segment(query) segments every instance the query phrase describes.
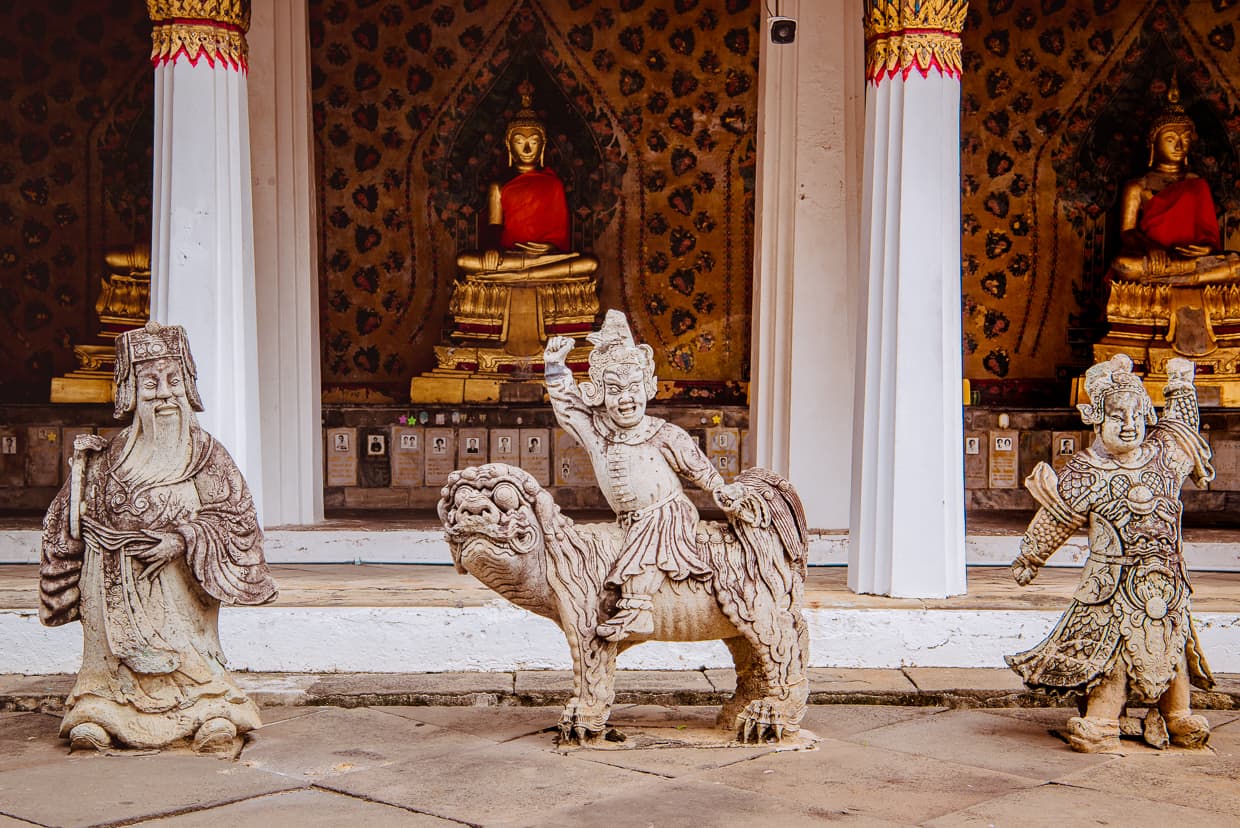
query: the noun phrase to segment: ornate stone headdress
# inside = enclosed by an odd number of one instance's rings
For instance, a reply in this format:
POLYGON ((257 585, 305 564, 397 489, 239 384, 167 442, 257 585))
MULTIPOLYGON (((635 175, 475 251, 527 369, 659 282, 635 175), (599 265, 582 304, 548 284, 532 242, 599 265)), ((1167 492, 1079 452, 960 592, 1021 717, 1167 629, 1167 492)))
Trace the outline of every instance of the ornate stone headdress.
POLYGON ((1132 373, 1133 362, 1126 354, 1118 354, 1109 360, 1095 364, 1086 371, 1084 385, 1091 402, 1078 404, 1082 419, 1087 425, 1097 425, 1103 422, 1106 412, 1106 399, 1117 392, 1129 392, 1137 394, 1141 401, 1141 413, 1150 425, 1156 424, 1157 418, 1153 403, 1140 378, 1132 373))
POLYGON ((583 397, 588 405, 595 406, 602 404, 604 393, 603 373, 610 367, 621 364, 637 365, 643 370, 647 398, 653 398, 657 392, 653 349, 647 344, 636 345, 626 317, 620 310, 611 309, 607 311, 603 324, 599 330, 587 335, 587 340, 595 346, 589 356, 589 380, 581 383, 579 387, 583 397))
POLYGON ((522 81, 517 88, 521 101, 521 108, 511 120, 506 129, 504 141, 508 154, 508 164, 512 165, 513 160, 509 142, 514 131, 518 129, 536 129, 544 136, 543 146, 539 153, 538 165, 543 167, 546 142, 546 130, 545 126, 532 107, 533 84, 527 79, 522 81))
POLYGON ((124 332, 116 338, 115 397, 114 418, 121 419, 134 411, 136 404, 136 367, 138 363, 165 358, 176 359, 182 367, 187 398, 192 410, 200 412, 204 409, 196 384, 196 366, 192 357, 184 328, 177 325, 162 326, 151 320, 145 326, 124 332))
POLYGON ((1197 133, 1195 124, 1180 104, 1180 92, 1177 79, 1174 74, 1170 81, 1166 97, 1167 103, 1163 110, 1153 121, 1147 135, 1147 139, 1150 146, 1150 159, 1149 164, 1153 165, 1154 155, 1154 143, 1160 132, 1171 127, 1187 127, 1192 130, 1192 141, 1197 140, 1197 133))

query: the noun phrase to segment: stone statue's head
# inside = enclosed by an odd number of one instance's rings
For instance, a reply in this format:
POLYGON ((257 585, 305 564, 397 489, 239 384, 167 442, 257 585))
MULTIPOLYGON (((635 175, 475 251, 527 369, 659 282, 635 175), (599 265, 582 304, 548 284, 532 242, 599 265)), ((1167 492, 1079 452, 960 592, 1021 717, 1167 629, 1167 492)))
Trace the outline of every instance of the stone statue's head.
POLYGON ((1151 125, 1147 136, 1149 148, 1149 165, 1153 166, 1156 160, 1168 161, 1175 163, 1186 163, 1189 151, 1198 138, 1195 124, 1180 104, 1180 93, 1174 76, 1167 94, 1167 105, 1151 125))
POLYGON ((546 142, 546 131, 544 125, 532 108, 532 99, 533 85, 524 80, 517 88, 521 98, 521 108, 509 123, 505 135, 505 144, 508 154, 509 167, 517 164, 543 167, 546 142))
POLYGON ((193 411, 202 412, 204 408, 196 384, 196 367, 190 351, 184 327, 174 325, 164 326, 152 321, 144 326, 124 332, 116 338, 115 398, 114 417, 121 419, 134 412, 137 400, 137 373, 140 365, 157 360, 170 360, 180 365, 186 398, 193 411))
POLYGON ((1140 378, 1132 373, 1132 361, 1127 355, 1119 354, 1111 359, 1094 365, 1086 373, 1084 386, 1091 403, 1077 404, 1084 423, 1093 426, 1108 452, 1114 455, 1123 455, 1139 446, 1144 440, 1146 426, 1156 424, 1157 418, 1153 403, 1140 378))
POLYGON ((603 325, 599 331, 589 334, 587 338, 594 346, 589 357, 589 380, 581 383, 580 388, 584 400, 592 407, 604 406, 616 425, 626 427, 637 425, 644 416, 646 404, 657 392, 653 350, 648 344, 635 345, 625 314, 613 309, 607 312, 603 325))

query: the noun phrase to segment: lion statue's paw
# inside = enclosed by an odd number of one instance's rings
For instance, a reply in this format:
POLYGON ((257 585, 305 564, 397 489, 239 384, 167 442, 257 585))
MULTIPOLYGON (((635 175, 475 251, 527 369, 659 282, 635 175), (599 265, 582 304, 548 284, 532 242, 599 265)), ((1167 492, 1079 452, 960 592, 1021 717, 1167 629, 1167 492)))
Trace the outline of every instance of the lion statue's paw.
POLYGON ((799 723, 804 712, 803 705, 798 705, 790 701, 770 698, 752 700, 736 718, 736 740, 742 743, 761 743, 769 739, 778 742, 798 732, 800 728, 799 723))
POLYGON ((576 744, 581 745, 596 741, 604 736, 607 721, 610 711, 607 706, 593 706, 587 705, 574 698, 566 705, 559 721, 559 740, 561 744, 576 744))

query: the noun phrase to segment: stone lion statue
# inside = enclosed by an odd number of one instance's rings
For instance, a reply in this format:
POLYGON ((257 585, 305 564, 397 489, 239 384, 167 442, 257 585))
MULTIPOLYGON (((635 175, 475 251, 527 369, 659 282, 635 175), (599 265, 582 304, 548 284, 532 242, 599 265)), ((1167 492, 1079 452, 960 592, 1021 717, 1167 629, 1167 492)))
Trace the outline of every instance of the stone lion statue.
POLYGON ((696 532, 697 552, 712 570, 705 578, 665 579, 650 599, 654 632, 635 633, 617 642, 599 634, 600 623, 614 612, 620 591, 606 580, 622 551, 624 528, 616 523, 576 523, 562 514, 550 495, 526 471, 504 464, 494 463, 452 472, 437 506, 458 572, 468 572, 518 606, 554 621, 566 635, 573 661, 574 690, 559 723, 561 740, 580 743, 603 736, 613 700, 616 657, 625 649, 648 640, 686 641, 722 639, 735 659, 737 690, 718 716, 720 727, 734 728, 739 742, 778 740, 797 732, 807 703, 808 632, 801 610, 806 567, 807 535, 802 505, 789 482, 764 469, 751 469, 737 476, 745 494, 727 522, 698 521, 696 532))

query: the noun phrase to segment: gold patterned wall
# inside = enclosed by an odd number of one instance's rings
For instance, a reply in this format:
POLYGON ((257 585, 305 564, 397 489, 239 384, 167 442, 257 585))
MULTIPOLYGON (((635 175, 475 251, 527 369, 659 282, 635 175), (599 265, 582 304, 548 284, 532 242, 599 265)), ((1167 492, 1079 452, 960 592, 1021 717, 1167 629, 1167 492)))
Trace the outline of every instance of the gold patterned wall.
POLYGON ((1240 4, 1219 0, 1198 3, 1043 0, 1039 3, 973 0, 963 34, 962 129, 962 235, 965 374, 990 402, 1066 405, 1068 379, 1091 361, 1091 345, 1105 333, 1106 263, 1115 252, 1118 233, 1117 201, 1122 182, 1143 173, 1148 160, 1146 125, 1158 113, 1170 74, 1174 71, 1202 139, 1191 160, 1194 170, 1210 183, 1234 248, 1240 216, 1237 151, 1240 140, 1240 53, 1235 50, 1240 4))
POLYGON ((406 398, 410 377, 434 367, 432 348, 440 340, 456 254, 475 245, 488 182, 508 175, 502 131, 517 107, 516 84, 528 79, 535 87, 534 105, 548 125, 547 163, 566 181, 575 246, 598 256, 602 305, 627 310, 638 335, 656 349, 660 379, 698 382, 684 386, 693 399, 741 400, 738 383, 748 378, 759 3, 748 0, 611 0, 483 0, 357 4, 311 0, 312 79, 322 235, 323 378, 326 398, 406 398))

